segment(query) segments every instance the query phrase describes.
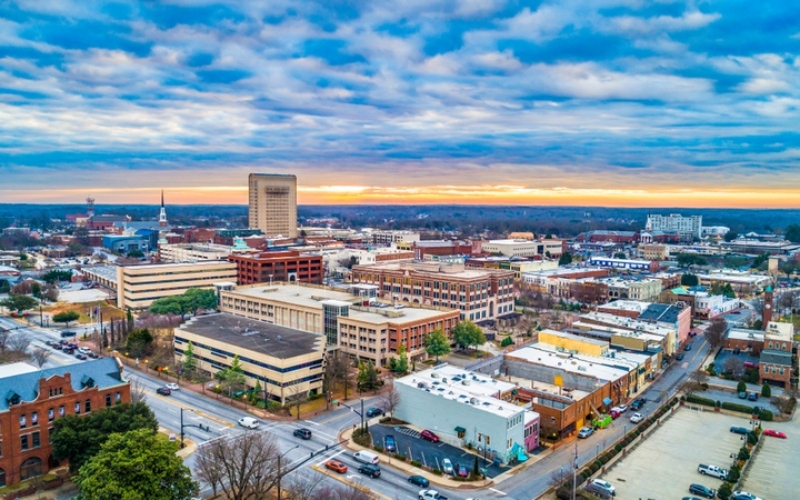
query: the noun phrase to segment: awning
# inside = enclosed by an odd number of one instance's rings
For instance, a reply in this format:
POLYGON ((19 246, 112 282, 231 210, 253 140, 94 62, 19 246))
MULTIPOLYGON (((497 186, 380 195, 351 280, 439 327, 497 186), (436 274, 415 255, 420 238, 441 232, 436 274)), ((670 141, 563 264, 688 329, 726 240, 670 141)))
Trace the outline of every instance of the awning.
POLYGON ((609 405, 613 402, 611 398, 604 398, 602 402, 603 402, 603 405, 609 405))
POLYGON ((465 433, 466 431, 466 429, 462 427, 458 426, 453 429, 458 433, 465 433))

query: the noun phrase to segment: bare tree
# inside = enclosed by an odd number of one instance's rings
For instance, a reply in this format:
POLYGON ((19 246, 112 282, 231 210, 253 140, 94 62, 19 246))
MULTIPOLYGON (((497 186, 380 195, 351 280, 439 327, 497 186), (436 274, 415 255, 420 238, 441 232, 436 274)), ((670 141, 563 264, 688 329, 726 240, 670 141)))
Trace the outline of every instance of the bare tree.
POLYGON ((25 336, 21 334, 15 334, 17 335, 10 336, 7 341, 7 346, 9 350, 20 352, 25 352, 30 344, 31 340, 25 336))
POLYGON ((727 321, 723 318, 714 318, 712 321, 710 326, 705 330, 705 338, 709 343, 713 351, 722 345, 724 337, 728 330, 728 326, 727 321))
POLYGON ((317 500, 318 491, 324 476, 320 474, 315 474, 307 476, 294 475, 283 488, 289 498, 293 500, 317 500))
POLYGON ((11 336, 11 332, 8 330, 0 330, 0 352, 4 352, 7 350, 9 337, 11 336))
POLYGON ((208 442, 200 447, 209 449, 203 451, 206 457, 202 463, 198 462, 198 474, 215 478, 225 498, 229 500, 245 500, 266 498, 267 493, 274 487, 285 472, 285 467, 280 467, 280 450, 277 440, 268 432, 247 432, 229 438, 208 442))
POLYGON ((51 352, 40 348, 34 348, 31 353, 31 355, 34 361, 38 366, 40 370, 47 361, 51 355, 51 352))
POLYGON ((307 393, 301 389, 301 384, 294 384, 288 388, 289 393, 289 397, 287 399, 288 405, 294 407, 297 419, 300 420, 300 408, 302 404, 307 398, 307 393))
POLYGON ((697 392, 704 390, 704 384, 706 384, 709 377, 707 372, 701 369, 698 369, 690 374, 687 382, 683 386, 683 390, 687 395, 691 395, 697 392))
POLYGON ((737 357, 731 356, 726 359, 723 363, 723 368, 725 372, 730 374, 737 378, 741 377, 744 372, 744 362, 737 357))
POLYGON ((139 379, 130 380, 130 395, 131 403, 144 402, 146 399, 145 389, 143 383, 139 379))
POLYGON ((218 491, 223 485, 224 472, 221 464, 216 461, 214 451, 213 445, 208 443, 199 447, 196 454, 196 477, 201 481, 207 483, 211 486, 213 492, 213 496, 216 497, 218 491))
POLYGON ((400 403, 401 399, 400 393, 398 392, 391 380, 388 385, 388 389, 383 393, 380 399, 380 406, 384 411, 388 413, 393 417, 393 413, 400 403))

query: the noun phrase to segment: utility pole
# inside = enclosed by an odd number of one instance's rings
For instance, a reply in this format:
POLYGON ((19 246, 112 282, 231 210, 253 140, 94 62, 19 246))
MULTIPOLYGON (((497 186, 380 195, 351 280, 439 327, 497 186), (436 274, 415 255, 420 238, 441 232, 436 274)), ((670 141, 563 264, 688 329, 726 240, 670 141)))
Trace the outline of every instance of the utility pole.
POLYGON ((578 463, 578 444, 576 440, 575 445, 575 452, 573 468, 573 482, 571 495, 571 499, 576 500, 577 477, 578 463))

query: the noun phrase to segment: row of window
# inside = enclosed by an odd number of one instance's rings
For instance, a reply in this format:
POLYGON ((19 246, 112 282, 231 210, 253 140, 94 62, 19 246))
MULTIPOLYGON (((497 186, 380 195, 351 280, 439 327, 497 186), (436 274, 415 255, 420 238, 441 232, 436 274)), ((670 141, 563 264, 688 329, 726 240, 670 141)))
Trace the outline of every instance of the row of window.
MULTIPOLYGON (((309 368, 313 369, 322 366, 322 360, 318 360, 309 362, 302 363, 285 368, 279 367, 248 358, 240 355, 239 357, 240 361, 271 370, 280 373, 287 373, 298 370, 309 368)), ((235 353, 219 349, 197 342, 193 342, 194 346, 208 350, 214 355, 226 358, 235 358, 235 353)), ((175 336, 175 344, 189 343, 187 339, 175 336)), ((175 351, 182 354, 184 350, 180 350, 176 347, 175 351)))
POLYGON ((785 367, 778 367, 770 365, 764 365, 764 373, 768 373, 777 374, 779 369, 780 376, 785 374, 785 367))
MULTIPOLYGON (((247 376, 265 383, 280 387, 288 387, 300 383, 308 381, 316 381, 322 379, 322 374, 319 373, 290 381, 282 384, 278 381, 272 380, 260 375, 244 370, 243 373, 247 376)), ((218 370, 224 370, 230 368, 230 366, 213 359, 206 358, 201 356, 197 356, 197 359, 207 362, 214 368, 218 370)), ((175 347, 176 354, 183 355, 183 351, 175 347)))

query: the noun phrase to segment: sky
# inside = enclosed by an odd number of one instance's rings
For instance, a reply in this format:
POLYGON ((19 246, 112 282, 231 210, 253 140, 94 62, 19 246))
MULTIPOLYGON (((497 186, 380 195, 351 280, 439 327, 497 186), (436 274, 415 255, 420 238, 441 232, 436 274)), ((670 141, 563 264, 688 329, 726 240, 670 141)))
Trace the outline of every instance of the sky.
POLYGON ((169 203, 246 203, 248 172, 297 174, 300 203, 444 203, 677 207, 800 207, 800 9, 786 1, 565 0, 561 1, 469 0, 263 1, 144 0, 137 2, 90 0, 0 0, 0 202, 63 203, 94 197, 98 203, 159 203, 162 187, 169 203))

